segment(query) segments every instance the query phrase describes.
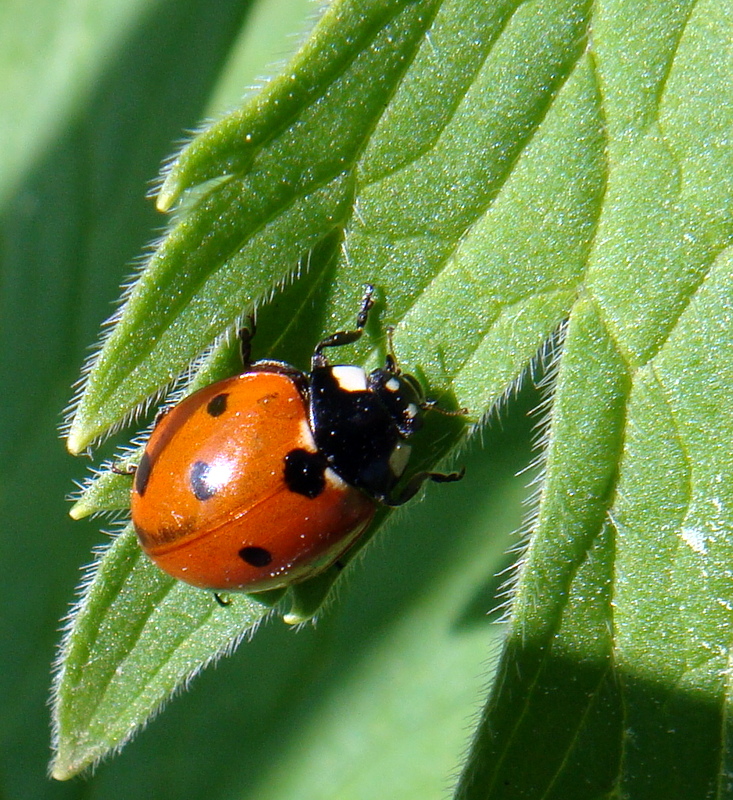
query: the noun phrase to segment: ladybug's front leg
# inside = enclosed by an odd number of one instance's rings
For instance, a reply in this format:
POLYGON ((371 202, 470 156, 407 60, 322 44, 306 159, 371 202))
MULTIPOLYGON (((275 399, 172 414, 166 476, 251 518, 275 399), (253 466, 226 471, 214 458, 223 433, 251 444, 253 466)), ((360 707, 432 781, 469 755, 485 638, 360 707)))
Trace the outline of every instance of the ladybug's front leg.
POLYGON ((359 314, 358 312, 355 329, 347 331, 339 331, 325 338, 319 342, 314 350, 312 358, 312 369, 328 366, 327 358, 322 354, 322 350, 327 347, 337 347, 353 343, 361 337, 368 318, 369 311, 374 305, 373 295, 375 290, 373 285, 367 283, 359 314))

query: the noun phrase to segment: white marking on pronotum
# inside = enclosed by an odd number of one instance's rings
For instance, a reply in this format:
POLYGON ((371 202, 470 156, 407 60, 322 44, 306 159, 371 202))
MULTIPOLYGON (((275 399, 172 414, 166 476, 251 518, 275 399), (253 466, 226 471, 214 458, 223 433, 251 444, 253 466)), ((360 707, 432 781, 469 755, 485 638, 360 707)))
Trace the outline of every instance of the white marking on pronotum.
POLYGON ((299 447, 309 452, 313 453, 317 452, 317 448, 308 419, 303 419, 300 423, 300 435, 298 443, 299 447))
POLYGON ((395 477, 400 477, 404 472, 407 466, 411 453, 411 446, 398 441, 389 457, 389 465, 392 472, 395 477))
POLYGON ((332 368, 332 374, 340 389, 349 392, 367 391, 367 377, 364 370, 356 366, 343 366, 336 366, 332 368))
POLYGON ((391 392, 397 392, 400 387, 400 382, 395 378, 393 377, 386 381, 384 385, 387 390, 391 392))
POLYGON ((335 472, 330 468, 326 468, 324 472, 326 482, 330 488, 341 490, 347 487, 346 482, 335 472))
POLYGON ((414 403, 410 403, 406 409, 406 414, 408 418, 412 419, 416 417, 419 411, 419 407, 414 403))

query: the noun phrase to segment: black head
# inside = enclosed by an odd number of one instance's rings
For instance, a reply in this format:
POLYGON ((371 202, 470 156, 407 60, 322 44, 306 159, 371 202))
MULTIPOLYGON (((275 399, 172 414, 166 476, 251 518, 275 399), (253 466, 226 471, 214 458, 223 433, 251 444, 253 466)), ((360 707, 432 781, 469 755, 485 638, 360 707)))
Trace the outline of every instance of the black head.
POLYGON ((405 438, 409 437, 422 427, 424 398, 422 388, 416 378, 411 375, 381 368, 372 371, 368 377, 368 383, 369 389, 377 394, 382 403, 389 412, 401 436, 405 438))

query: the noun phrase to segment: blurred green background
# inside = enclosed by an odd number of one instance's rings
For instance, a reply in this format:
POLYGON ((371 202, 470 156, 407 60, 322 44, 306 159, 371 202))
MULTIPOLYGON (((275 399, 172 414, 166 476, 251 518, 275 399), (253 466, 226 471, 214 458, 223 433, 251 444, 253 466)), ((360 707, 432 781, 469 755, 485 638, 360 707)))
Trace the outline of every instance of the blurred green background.
MULTIPOLYGON (((97 521, 71 522, 66 497, 91 463, 68 456, 57 431, 91 345, 98 341, 100 324, 112 313, 120 286, 163 223, 144 194, 183 134, 228 106, 293 48, 313 6, 301 0, 264 0, 260 2, 188 0, 40 0, 32 4, 13 0, 0 7, 0 224, 0 329, 4 410, 0 427, 2 604, 0 798, 277 798, 444 797, 456 776, 487 687, 501 631, 490 615, 501 580, 493 576, 512 559, 505 554, 521 521, 527 476, 514 477, 530 460, 531 420, 526 416, 537 400, 530 388, 494 418, 464 456, 468 477, 455 487, 440 487, 391 522, 357 561, 319 625, 295 632, 276 620, 198 680, 118 756, 99 767, 94 776, 61 784, 46 778, 50 734, 47 701, 59 628, 93 548, 107 541, 97 521)), ((96 460, 113 452, 110 442, 94 454, 96 460)))

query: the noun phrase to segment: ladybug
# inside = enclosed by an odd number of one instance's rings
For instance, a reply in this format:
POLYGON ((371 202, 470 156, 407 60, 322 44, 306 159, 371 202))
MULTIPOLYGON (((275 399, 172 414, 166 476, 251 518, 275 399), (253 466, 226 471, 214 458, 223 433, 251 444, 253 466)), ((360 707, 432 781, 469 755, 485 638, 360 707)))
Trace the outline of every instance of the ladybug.
POLYGON ((408 440, 422 425, 423 412, 435 405, 425 399, 417 379, 401 372, 390 353, 384 366, 368 374, 356 365, 330 365, 323 350, 355 342, 362 335, 373 300, 373 287, 368 286, 353 330, 338 332, 322 340, 313 351, 310 373, 306 374, 284 362, 269 360, 250 362, 251 329, 240 332, 244 369, 240 374, 215 383, 191 395, 159 417, 134 474, 131 506, 133 524, 143 550, 163 571, 191 585, 216 591, 237 590, 256 592, 282 587, 315 575, 334 563, 368 527, 379 505, 398 506, 412 498, 426 479, 443 482, 459 480, 463 473, 419 472, 396 494, 396 487, 406 470, 411 450, 408 440))

